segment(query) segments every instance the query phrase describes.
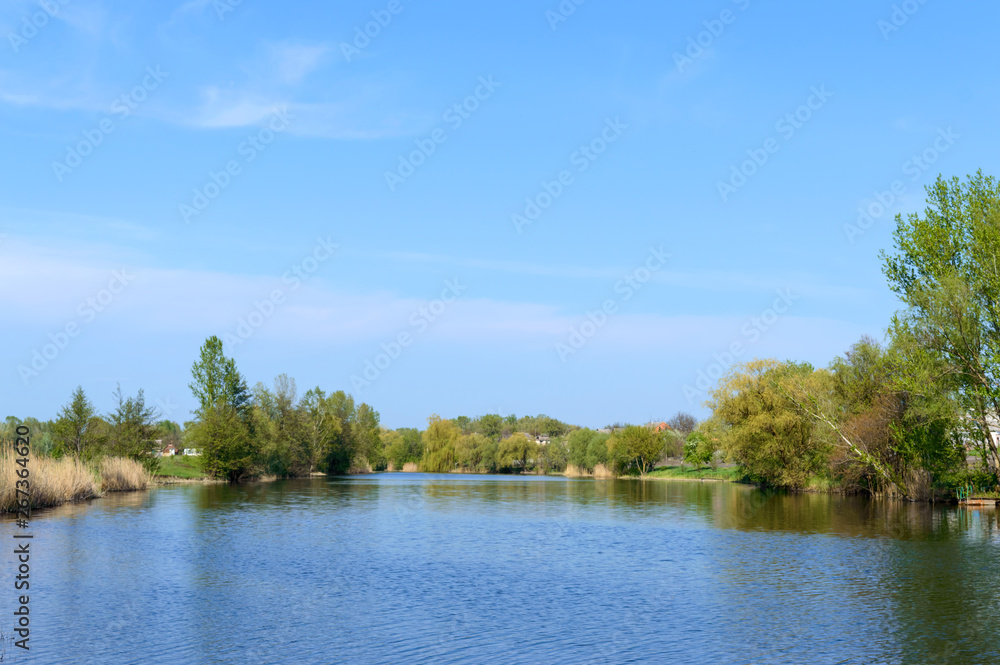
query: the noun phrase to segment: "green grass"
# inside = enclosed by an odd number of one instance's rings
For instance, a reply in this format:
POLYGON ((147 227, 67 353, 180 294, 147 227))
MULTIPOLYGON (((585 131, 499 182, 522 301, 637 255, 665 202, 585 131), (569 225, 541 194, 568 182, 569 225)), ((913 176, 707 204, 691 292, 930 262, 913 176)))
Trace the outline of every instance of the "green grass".
POLYGON ((810 477, 806 487, 807 490, 818 492, 829 492, 838 490, 838 484, 833 480, 824 476, 815 475, 810 477))
POLYGON ((207 478, 208 476, 201 470, 200 461, 200 457, 180 456, 164 457, 159 460, 160 464, 156 476, 166 477, 191 478, 207 478))
POLYGON ((682 479, 710 479, 737 482, 743 479, 743 472, 737 467, 718 468, 714 470, 709 467, 705 467, 697 469, 690 467, 670 466, 666 467, 659 467, 647 476, 651 478, 682 479))

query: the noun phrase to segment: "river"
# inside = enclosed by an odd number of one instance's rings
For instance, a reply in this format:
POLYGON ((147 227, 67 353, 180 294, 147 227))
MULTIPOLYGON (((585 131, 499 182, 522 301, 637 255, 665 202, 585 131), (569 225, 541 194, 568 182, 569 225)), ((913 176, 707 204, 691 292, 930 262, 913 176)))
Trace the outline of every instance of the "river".
MULTIPOLYGON (((770 493, 736 484, 665 481, 602 481, 543 477, 383 474, 228 486, 191 484, 120 495, 36 513, 31 520, 31 658, 7 642, 5 661, 48 664, 317 663, 1000 663, 1000 521, 995 510, 897 503, 828 495, 770 493)), ((2 521, 6 555, 0 597, 0 625, 8 635, 13 623, 13 522, 2 521)))

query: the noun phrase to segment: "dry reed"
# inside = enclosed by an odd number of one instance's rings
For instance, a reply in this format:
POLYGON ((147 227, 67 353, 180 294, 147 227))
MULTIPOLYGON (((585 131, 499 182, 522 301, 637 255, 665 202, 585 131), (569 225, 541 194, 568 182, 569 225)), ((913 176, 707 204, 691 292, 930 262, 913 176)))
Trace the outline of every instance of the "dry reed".
POLYGON ((593 474, 594 478, 599 479, 612 479, 617 478, 617 475, 610 470, 609 468, 602 464, 597 464, 594 469, 593 474))
MULTIPOLYGON (((57 459, 31 456, 28 463, 28 478, 31 509, 53 506, 68 502, 86 500, 100 495, 99 488, 91 471, 79 460, 73 457, 57 459)), ((16 512, 18 508, 17 481, 22 480, 16 473, 24 467, 17 464, 16 457, 6 450, 0 456, 0 512, 16 512)))
POLYGON ((350 475, 361 475, 374 473, 372 467, 367 458, 360 456, 354 459, 347 473, 350 475))
POLYGON ((152 477, 141 463, 126 458, 115 457, 102 459, 99 468, 102 492, 113 492, 145 490, 152 484, 152 477))
POLYGON ((403 465, 402 471, 408 473, 414 473, 419 472, 419 464, 412 462, 408 462, 403 465))

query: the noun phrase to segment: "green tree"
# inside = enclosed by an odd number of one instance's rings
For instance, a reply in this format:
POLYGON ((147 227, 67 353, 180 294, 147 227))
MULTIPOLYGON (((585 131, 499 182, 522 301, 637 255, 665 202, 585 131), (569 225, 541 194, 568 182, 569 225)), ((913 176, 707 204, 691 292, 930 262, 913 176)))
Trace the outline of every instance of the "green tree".
POLYGON ((834 451, 831 459, 833 474, 845 489, 867 491, 874 494, 888 493, 920 498, 928 496, 935 476, 942 478, 964 464, 964 450, 960 438, 960 418, 951 393, 939 382, 928 381, 918 392, 911 391, 912 375, 897 345, 887 350, 871 338, 863 338, 842 357, 832 361, 826 380, 821 372, 812 378, 813 390, 805 389, 800 380, 793 383, 787 395, 805 412, 833 434, 834 451))
POLYGON ((358 448, 355 431, 355 424, 357 411, 353 397, 343 391, 336 391, 327 398, 324 408, 338 424, 321 455, 323 465, 329 473, 343 473, 349 470, 357 454, 358 448))
POLYGON ((587 447, 586 462, 585 467, 588 471, 592 471, 599 465, 603 465, 607 466, 609 463, 609 447, 608 442, 610 438, 609 434, 598 432, 594 432, 589 441, 587 447))
POLYGON ((552 471, 559 472, 565 470, 568 462, 568 449, 566 443, 560 438, 552 438, 547 444, 539 446, 538 460, 536 466, 543 473, 548 473, 552 471))
POLYGON ((156 440, 158 412, 154 407, 148 407, 145 403, 143 389, 139 390, 136 397, 124 398, 119 383, 114 394, 115 408, 109 415, 110 431, 109 451, 113 456, 125 457, 140 462, 152 473, 159 467, 159 461, 155 454, 157 450, 156 440))
POLYGON ((657 433, 646 427, 630 425, 616 432, 610 437, 608 444, 610 456, 614 461, 617 471, 625 473, 636 471, 643 476, 653 469, 655 463, 663 453, 664 441, 657 433))
POLYGON ((261 464, 267 473, 284 477, 306 476, 312 470, 313 458, 307 410, 297 406, 297 391, 294 380, 283 374, 275 378, 273 391, 258 383, 253 392, 253 432, 258 440, 257 446, 261 464))
POLYGON ((58 449, 65 450, 82 459, 89 459, 95 452, 100 442, 97 436, 99 427, 95 411, 92 404, 87 397, 82 386, 78 386, 73 393, 70 402, 63 406, 53 427, 54 441, 58 449))
POLYGON ((528 470, 531 463, 538 458, 539 447, 534 438, 522 432, 518 432, 499 442, 497 453, 497 467, 520 473, 528 470))
POLYGON ((299 405, 304 417, 306 434, 309 443, 311 463, 312 467, 325 464, 329 453, 342 437, 342 424, 333 404, 329 401, 324 391, 317 387, 306 392, 299 405))
POLYGON ((697 469, 707 464, 714 463, 715 450, 708 437, 702 432, 694 431, 689 434, 686 439, 684 445, 684 461, 690 464, 697 469))
POLYGON ((460 467, 473 471, 486 470, 488 462, 486 457, 492 440, 481 434, 473 433, 460 436, 455 443, 456 460, 460 467))
POLYGON ((206 340, 200 351, 199 359, 192 366, 193 381, 189 385, 199 404, 197 411, 199 415, 207 409, 214 408, 221 403, 232 409, 246 421, 250 420, 251 396, 245 380, 236 368, 235 360, 224 355, 222 341, 214 335, 206 340))
POLYGON ((421 464, 421 470, 428 472, 448 472, 454 470, 456 463, 456 444, 461 434, 459 429, 452 421, 441 419, 439 415, 435 414, 428 418, 428 428, 422 434, 424 452, 421 464))
POLYGON ((372 468, 377 471, 386 469, 387 461, 383 454, 383 445, 381 439, 380 417, 378 412, 365 403, 361 403, 356 409, 355 425, 356 455, 365 459, 372 468))
POLYGON ((782 363, 772 360, 756 360, 734 366, 711 394, 708 404, 713 410, 713 416, 728 430, 722 445, 727 457, 741 466, 751 477, 771 486, 795 488, 804 487, 812 475, 824 469, 830 453, 829 437, 824 438, 816 430, 814 421, 789 398, 790 389, 795 380, 812 376, 813 370, 809 364, 782 363))
POLYGON ((971 415, 969 433, 975 440, 984 462, 996 469, 1000 467, 1000 451, 990 435, 990 422, 1000 420, 1000 275, 996 258, 1000 252, 1000 182, 979 172, 962 182, 957 177, 947 181, 940 177, 926 189, 928 205, 923 215, 896 216, 895 253, 882 253, 883 269, 890 286, 907 308, 895 314, 889 331, 905 350, 910 391, 918 395, 929 385, 946 385, 956 392, 961 412, 971 415))
POLYGON ((201 461, 204 471, 214 477, 226 479, 232 484, 254 474, 259 450, 253 445, 249 428, 233 407, 221 403, 218 407, 206 409, 202 418, 190 430, 192 440, 202 452, 201 461))
POLYGON ((385 454, 388 461, 392 463, 396 470, 400 470, 408 463, 420 463, 423 453, 423 446, 420 431, 414 428, 402 428, 383 434, 383 439, 386 445, 386 450, 385 454))
POLYGON ((584 428, 572 431, 569 435, 567 441, 567 449, 568 464, 573 465, 583 470, 592 471, 592 467, 588 467, 588 449, 591 439, 597 432, 588 428, 584 428))
POLYGON ((475 431, 487 438, 495 440, 499 440, 504 427, 503 419, 498 414, 488 414, 480 417, 475 421, 474 426, 475 431))
POLYGON ((200 351, 199 360, 193 364, 191 389, 198 402, 196 413, 199 422, 191 431, 191 440, 202 453, 202 465, 207 473, 235 482, 253 473, 255 464, 260 457, 257 434, 253 429, 255 418, 251 397, 244 378, 237 370, 234 359, 224 357, 221 339, 213 336, 207 339, 200 351))

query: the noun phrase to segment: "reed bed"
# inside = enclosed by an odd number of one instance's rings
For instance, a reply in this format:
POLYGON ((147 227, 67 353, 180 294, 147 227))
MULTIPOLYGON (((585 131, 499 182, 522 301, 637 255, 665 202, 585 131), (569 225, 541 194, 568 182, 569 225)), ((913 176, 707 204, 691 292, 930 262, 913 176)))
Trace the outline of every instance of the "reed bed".
POLYGON ((103 459, 100 464, 99 471, 101 482, 101 488, 103 492, 115 492, 144 490, 149 488, 153 481, 152 477, 142 464, 130 459, 117 457, 103 459))
POLYGON ((602 464, 597 464, 594 469, 593 473, 593 477, 597 479, 613 479, 619 476, 613 472, 606 466, 602 464))
POLYGON ((403 465, 402 471, 408 473, 414 473, 419 472, 419 464, 412 462, 408 462, 403 465))
MULTIPOLYGON (((80 501, 100 496, 98 484, 92 472, 76 458, 67 458, 55 459, 33 456, 28 461, 30 506, 32 509, 53 506, 69 502, 80 501)), ((19 508, 16 482, 22 479, 16 474, 22 467, 16 463, 16 456, 5 450, 0 456, 0 512, 16 512, 19 508)))
MULTIPOLYGON (((148 489, 153 483, 153 478, 140 463, 124 458, 103 458, 97 467, 88 466, 75 457, 53 458, 32 455, 28 462, 28 481, 31 510, 96 498, 107 492, 122 492, 148 489)), ((18 471, 25 468, 17 464, 17 459, 9 450, 0 454, 0 514, 17 512, 19 507, 17 489, 18 471)))
POLYGON ((374 473, 372 467, 366 457, 358 457, 353 460, 351 465, 347 472, 350 475, 361 475, 374 473))

